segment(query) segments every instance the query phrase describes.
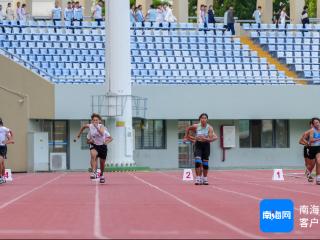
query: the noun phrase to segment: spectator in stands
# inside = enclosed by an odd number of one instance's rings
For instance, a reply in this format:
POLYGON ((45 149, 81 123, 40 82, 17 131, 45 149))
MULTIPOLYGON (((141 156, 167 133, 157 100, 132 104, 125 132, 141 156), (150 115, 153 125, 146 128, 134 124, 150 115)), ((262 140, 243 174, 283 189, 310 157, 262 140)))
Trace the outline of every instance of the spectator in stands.
POLYGON ((158 22, 160 27, 162 27, 162 23, 164 22, 164 18, 163 11, 164 13, 163 5, 160 4, 157 9, 157 13, 156 22, 158 22))
POLYGON ((228 24, 227 26, 228 20, 227 16, 228 18, 228 11, 229 10, 225 11, 224 16, 224 23, 223 28, 224 26, 223 33, 224 35, 225 31, 227 31, 228 30, 229 32, 228 28, 228 24))
POLYGON ((20 2, 17 2, 16 17, 18 26, 20 24, 20 20, 22 20, 22 13, 21 9, 22 11, 21 4, 20 2))
POLYGON ((2 11, 2 5, 0 5, 0 21, 3 21, 5 19, 5 15, 2 11))
POLYGON ((61 21, 62 10, 61 7, 60 7, 58 2, 56 0, 55 5, 55 6, 52 10, 52 19, 55 26, 56 24, 57 21, 61 21))
POLYGON ((230 6, 227 14, 227 24, 229 32, 231 29, 232 35, 235 35, 235 31, 234 24, 235 23, 234 14, 233 6, 230 6))
POLYGON ((259 7, 254 11, 253 16, 253 17, 255 20, 256 24, 258 24, 258 28, 262 27, 261 26, 261 19, 262 15, 261 10, 262 9, 261 6, 257 6, 259 7))
POLYGON ((152 4, 149 9, 146 16, 147 21, 151 22, 151 26, 153 26, 153 23, 156 22, 157 16, 157 11, 154 6, 153 4, 152 4))
POLYGON ((308 7, 306 6, 304 6, 302 13, 301 19, 303 26, 303 28, 307 27, 304 25, 309 24, 310 24, 310 22, 308 14, 308 7))
POLYGON ((201 25, 202 24, 205 22, 205 15, 204 6, 206 6, 202 4, 200 7, 200 9, 198 17, 198 21, 201 25))
POLYGON ((285 26, 286 28, 286 20, 289 19, 290 19, 286 12, 286 7, 283 7, 281 12, 280 15, 280 24, 285 26))
POLYGON ((145 20, 142 10, 142 5, 138 5, 137 9, 136 10, 136 22, 141 22, 142 24, 142 26, 144 26, 144 22, 145 20))
POLYGON ((27 15, 26 4, 22 4, 21 11, 21 17, 20 21, 26 21, 27 19, 27 15))
POLYGON ((214 14, 215 14, 213 8, 213 6, 211 5, 209 6, 208 15, 208 23, 213 24, 214 28, 214 33, 216 36, 216 28, 215 30, 216 25, 215 24, 216 22, 214 14))
POLYGON ((136 22, 135 10, 136 8, 134 4, 131 5, 130 14, 130 20, 131 24, 135 24, 136 22))
MULTIPOLYGON (((0 25, 1 25, 3 20, 5 19, 5 15, 2 11, 2 5, 0 5, 0 25)), ((1 26, 2 32, 5 33, 5 30, 3 26, 1 26)))
POLYGON ((94 19, 98 24, 98 26, 100 26, 102 21, 103 21, 102 10, 103 5, 103 1, 101 0, 99 0, 99 1, 96 5, 93 12, 93 15, 92 15, 94 19))
POLYGON ((165 21, 169 23, 169 28, 171 27, 171 23, 176 22, 177 20, 175 16, 174 17, 173 12, 171 6, 172 5, 169 5, 165 4, 164 7, 166 12, 165 21))
POLYGON ((83 14, 83 9, 79 2, 77 1, 75 4, 74 13, 73 11, 74 21, 78 21, 80 22, 80 26, 82 26, 83 18, 84 17, 83 14))
POLYGON ((167 14, 167 8, 166 10, 167 4, 164 4, 162 9, 163 21, 164 22, 165 22, 165 18, 167 14))
POLYGON ((6 19, 12 21, 10 20, 14 20, 14 11, 13 11, 11 3, 9 3, 7 4, 6 13, 6 19))
POLYGON ((64 19, 65 21, 69 21, 72 22, 74 17, 74 11, 72 7, 72 3, 70 2, 67 3, 67 8, 64 9, 64 19))

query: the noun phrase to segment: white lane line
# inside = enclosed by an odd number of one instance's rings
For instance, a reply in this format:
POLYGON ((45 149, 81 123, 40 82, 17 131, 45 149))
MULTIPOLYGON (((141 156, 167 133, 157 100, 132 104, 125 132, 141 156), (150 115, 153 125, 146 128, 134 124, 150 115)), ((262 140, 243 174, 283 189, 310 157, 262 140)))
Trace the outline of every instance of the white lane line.
POLYGON ((46 182, 41 185, 30 190, 22 194, 11 200, 6 202, 1 205, 0 206, 0 210, 14 203, 24 197, 42 188, 55 181, 59 179, 63 176, 67 174, 65 173, 64 173, 46 182))
POLYGON ((40 230, 22 229, 1 229, 0 232, 0 234, 35 234, 43 234, 60 235, 66 235, 73 234, 68 231, 64 230, 40 230))
POLYGON ((100 239, 108 239, 107 237, 102 234, 101 227, 101 222, 100 205, 99 188, 99 183, 96 182, 95 193, 95 199, 94 216, 94 224, 93 228, 94 230, 94 234, 95 238, 100 239))
POLYGON ((200 209, 185 201, 173 194, 166 191, 155 185, 147 181, 136 176, 132 175, 134 178, 147 185, 163 193, 164 194, 169 196, 182 204, 195 211, 210 219, 239 234, 245 237, 255 239, 266 239, 266 237, 260 236, 253 234, 252 234, 241 229, 223 220, 200 209))
MULTIPOLYGON (((220 191, 229 193, 237 195, 248 198, 258 201, 264 200, 262 198, 249 194, 248 194, 241 192, 230 190, 223 188, 222 188, 215 186, 209 185, 210 188, 219 190, 220 191)), ((178 180, 181 179, 176 176, 173 176, 165 173, 163 172, 158 172, 161 173, 161 174, 178 180)), ((301 210, 295 207, 294 209, 297 211, 299 211, 301 210)))

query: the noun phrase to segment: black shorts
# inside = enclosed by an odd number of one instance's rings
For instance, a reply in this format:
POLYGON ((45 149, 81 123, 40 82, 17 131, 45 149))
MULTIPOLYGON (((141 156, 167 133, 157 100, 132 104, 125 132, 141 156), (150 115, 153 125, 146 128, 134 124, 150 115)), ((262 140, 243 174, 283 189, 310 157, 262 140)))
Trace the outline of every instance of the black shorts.
POLYGON ((311 158, 309 157, 310 151, 310 146, 304 146, 303 150, 303 154, 304 158, 311 158))
POLYGON ((0 146, 0 156, 4 158, 5 160, 7 158, 6 154, 7 156, 7 146, 0 146))
POLYGON ((316 155, 319 153, 320 153, 320 146, 311 146, 309 152, 309 159, 315 159, 316 155))
POLYGON ((194 157, 197 158, 197 157, 202 159, 203 160, 209 160, 210 152, 210 143, 208 142, 198 142, 198 140, 195 144, 194 149, 194 157))
POLYGON ((97 157, 101 159, 106 159, 107 155, 107 145, 99 145, 91 144, 90 146, 90 150, 94 149, 96 150, 98 154, 97 157))

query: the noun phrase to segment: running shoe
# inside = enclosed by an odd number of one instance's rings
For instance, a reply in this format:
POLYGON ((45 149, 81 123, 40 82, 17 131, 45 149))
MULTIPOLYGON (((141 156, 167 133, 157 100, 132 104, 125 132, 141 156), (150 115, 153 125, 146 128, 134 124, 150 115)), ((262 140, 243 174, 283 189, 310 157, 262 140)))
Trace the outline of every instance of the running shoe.
POLYGON ((4 182, 3 178, 0 178, 0 184, 4 183, 4 182))
POLYGON ((307 176, 308 182, 313 182, 314 180, 314 179, 310 173, 308 173, 307 176))
POLYGON ((100 178, 100 183, 105 183, 105 178, 106 177, 102 176, 100 178))
POLYGON ((316 184, 319 185, 320 185, 320 176, 319 174, 316 178, 316 184))
POLYGON ((202 182, 200 177, 196 177, 195 181, 195 185, 202 185, 202 182))
POLYGON ((90 175, 90 179, 96 179, 97 177, 97 176, 96 172, 94 172, 90 175))
POLYGON ((208 180, 208 178, 207 177, 203 177, 203 185, 209 185, 208 180))

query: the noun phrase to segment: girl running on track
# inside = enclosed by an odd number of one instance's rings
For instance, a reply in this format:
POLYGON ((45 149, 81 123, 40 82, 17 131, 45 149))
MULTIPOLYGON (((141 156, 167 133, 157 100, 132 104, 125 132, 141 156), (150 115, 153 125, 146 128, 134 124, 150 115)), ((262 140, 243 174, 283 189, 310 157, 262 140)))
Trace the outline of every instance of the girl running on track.
POLYGON ((4 162, 7 157, 6 158, 7 152, 7 144, 15 143, 14 142, 12 139, 12 135, 11 130, 3 126, 3 122, 1 118, 0 119, 0 184, 4 183, 6 182, 5 175, 5 162, 4 162))
MULTIPOLYGON (((86 125, 82 126, 77 136, 78 140, 85 129, 89 129, 89 131, 90 135, 93 140, 90 148, 91 162, 90 160, 92 172, 90 178, 93 179, 97 178, 96 167, 96 161, 97 157, 99 157, 103 159, 106 159, 107 149, 105 144, 104 146, 105 127, 101 124, 102 120, 101 116, 99 114, 93 113, 91 116, 91 123, 86 125)), ((103 178, 102 181, 100 178, 100 182, 103 182, 103 178)))
POLYGON ((199 124, 194 124, 186 128, 186 132, 184 137, 184 141, 192 141, 194 144, 195 170, 196 174, 195 185, 209 185, 207 176, 208 175, 209 163, 208 164, 210 153, 210 143, 218 139, 217 135, 214 132, 212 127, 208 123, 208 116, 206 113, 202 113, 199 117, 199 124))
POLYGON ((306 175, 309 182, 313 182, 312 172, 315 166, 315 159, 310 159, 310 134, 312 129, 313 129, 313 125, 311 121, 310 120, 310 125, 311 129, 305 132, 304 133, 301 137, 298 143, 304 146, 303 152, 305 161, 306 171, 306 175))
POLYGON ((311 146, 309 156, 310 159, 315 159, 316 165, 316 184, 320 185, 320 119, 318 118, 313 118, 312 121, 313 128, 311 129, 310 134, 310 144, 311 146))
MULTIPOLYGON (((100 177, 100 182, 103 183, 105 182, 105 179, 104 174, 106 158, 102 159, 104 158, 99 157, 100 161, 100 172, 101 170, 100 177)), ((104 144, 106 147, 106 157, 107 155, 107 144, 109 144, 113 139, 107 129, 105 129, 104 138, 104 144)), ((90 131, 87 135, 87 143, 90 144, 90 149, 93 149, 94 144, 94 140, 91 136, 91 135, 90 131)), ((96 151, 94 154, 96 157, 97 158, 93 159, 94 163, 93 164, 96 170, 97 168, 97 160, 98 156, 96 151)))

